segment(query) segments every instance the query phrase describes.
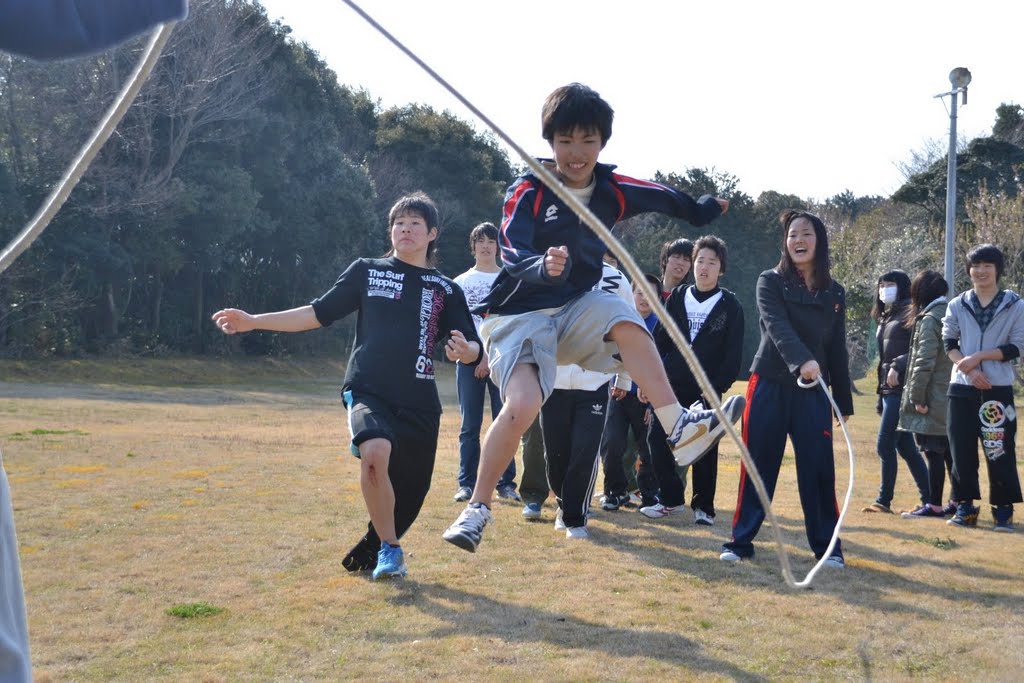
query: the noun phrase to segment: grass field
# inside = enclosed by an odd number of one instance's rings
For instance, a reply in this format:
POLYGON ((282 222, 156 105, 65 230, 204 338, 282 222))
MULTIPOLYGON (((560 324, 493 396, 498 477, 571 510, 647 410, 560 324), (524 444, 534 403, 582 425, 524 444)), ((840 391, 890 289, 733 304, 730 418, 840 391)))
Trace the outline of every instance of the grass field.
MULTIPOLYGON (((494 522, 477 554, 464 553, 439 538, 460 508, 451 502, 457 466, 458 415, 449 367, 440 384, 446 405, 434 484, 420 518, 404 540, 411 575, 407 580, 375 583, 344 571, 339 560, 364 530, 366 518, 358 487, 358 466, 343 443, 345 429, 337 395, 342 369, 334 363, 177 361, 0 363, 0 442, 11 485, 22 558, 37 681, 275 681, 472 679, 477 680, 832 680, 1021 680, 1024 676, 1024 534, 994 534, 986 505, 978 529, 957 529, 940 522, 859 513, 878 486, 873 396, 858 396, 853 431, 857 470, 855 496, 843 535, 848 568, 821 572, 811 590, 795 591, 784 584, 769 529, 762 530, 757 560, 732 567, 716 559, 733 511, 739 466, 735 445, 723 446, 715 527, 695 527, 689 514, 652 522, 633 512, 598 512, 591 521, 592 539, 572 542, 553 530, 550 502, 542 524, 522 521, 518 505, 497 502, 494 522)), ((791 457, 786 457, 775 506, 799 578, 811 567, 791 457)), ((901 466, 895 505, 909 508, 917 501, 908 472, 901 466)), ((839 500, 845 492, 848 454, 837 439, 839 500)))

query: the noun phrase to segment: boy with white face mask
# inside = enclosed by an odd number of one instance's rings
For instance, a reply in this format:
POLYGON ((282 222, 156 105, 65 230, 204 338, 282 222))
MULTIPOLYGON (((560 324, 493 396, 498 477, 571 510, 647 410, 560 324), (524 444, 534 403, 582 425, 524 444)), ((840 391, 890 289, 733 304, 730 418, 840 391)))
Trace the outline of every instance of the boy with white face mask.
POLYGON ((929 486, 926 465, 910 433, 897 430, 902 392, 910 346, 910 331, 905 325, 905 316, 910 303, 910 278, 903 270, 891 270, 880 277, 878 283, 878 295, 871 314, 877 325, 876 337, 879 355, 877 392, 879 396, 877 409, 881 418, 877 439, 877 450, 881 467, 881 478, 878 496, 875 501, 863 509, 864 512, 892 513, 891 506, 897 474, 897 453, 904 459, 916 483, 923 506, 929 498, 929 486))

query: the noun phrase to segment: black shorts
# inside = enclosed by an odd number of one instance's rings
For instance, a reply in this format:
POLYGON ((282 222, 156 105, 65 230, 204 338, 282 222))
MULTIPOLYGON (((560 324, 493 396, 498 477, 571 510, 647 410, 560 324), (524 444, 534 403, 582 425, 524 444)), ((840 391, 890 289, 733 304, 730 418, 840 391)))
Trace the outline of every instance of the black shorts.
POLYGON ((358 446, 364 442, 376 438, 387 439, 391 444, 393 451, 405 446, 414 446, 412 450, 419 450, 419 446, 432 445, 432 450, 436 449, 436 445, 439 428, 440 415, 403 408, 397 408, 371 394, 355 393, 351 390, 343 392, 343 399, 348 411, 348 425, 351 438, 351 453, 359 458, 358 446))

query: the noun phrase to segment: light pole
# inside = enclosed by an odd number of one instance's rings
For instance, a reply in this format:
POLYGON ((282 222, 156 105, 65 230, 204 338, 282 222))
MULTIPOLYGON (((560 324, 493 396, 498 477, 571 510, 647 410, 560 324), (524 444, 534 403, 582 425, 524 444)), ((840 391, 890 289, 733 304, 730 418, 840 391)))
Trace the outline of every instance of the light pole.
POLYGON ((971 73, 967 68, 957 67, 950 72, 949 79, 953 90, 934 96, 938 98, 951 96, 949 113, 950 119, 949 149, 948 154, 946 208, 945 237, 945 278, 949 287, 948 295, 952 295, 955 291, 954 278, 954 247, 955 237, 954 228, 956 208, 956 162, 957 140, 956 130, 957 110, 957 95, 962 93, 962 104, 966 106, 967 96, 967 87, 971 81, 971 73))

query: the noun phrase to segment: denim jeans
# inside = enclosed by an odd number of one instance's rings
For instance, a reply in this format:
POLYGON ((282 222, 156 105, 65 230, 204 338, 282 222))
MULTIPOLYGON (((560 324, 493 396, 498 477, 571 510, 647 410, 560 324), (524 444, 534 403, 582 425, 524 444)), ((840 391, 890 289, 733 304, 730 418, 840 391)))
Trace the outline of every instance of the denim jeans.
MULTIPOLYGON (((459 363, 456 368, 457 388, 462 423, 459 440, 460 444, 460 465, 458 479, 459 486, 473 488, 476 480, 481 450, 480 435, 483 419, 484 400, 489 394, 492 419, 496 417, 502 406, 498 388, 489 378, 479 379, 474 376, 475 368, 459 363)), ((514 457, 498 482, 498 487, 515 484, 516 467, 514 457)))
POLYGON ((901 393, 894 393, 881 396, 882 413, 877 440, 877 451, 881 465, 881 482, 876 502, 889 507, 892 501, 897 474, 897 453, 905 460, 919 492, 920 503, 928 503, 930 488, 927 467, 923 458, 917 448, 912 433, 897 430, 900 409, 901 393))

